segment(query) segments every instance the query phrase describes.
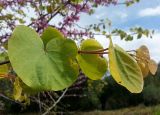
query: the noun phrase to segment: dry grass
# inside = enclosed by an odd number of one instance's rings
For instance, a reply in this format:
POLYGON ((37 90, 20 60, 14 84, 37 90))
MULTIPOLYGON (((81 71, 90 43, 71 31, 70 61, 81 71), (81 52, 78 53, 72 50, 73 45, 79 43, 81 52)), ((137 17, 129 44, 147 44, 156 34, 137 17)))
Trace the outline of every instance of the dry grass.
MULTIPOLYGON (((127 108, 123 109, 108 111, 99 111, 83 112, 79 112, 65 113, 59 115, 160 115, 160 105, 155 106, 151 107, 148 107, 141 105, 140 106, 127 108)), ((17 114, 2 114, 0 111, 0 115, 42 115, 38 113, 27 113, 19 114, 21 113, 17 114)), ((58 114, 53 112, 48 115, 56 115, 58 114)))
POLYGON ((73 115, 160 115, 160 105, 158 106, 151 107, 147 107, 140 105, 140 106, 128 108, 118 110, 108 111, 99 111, 85 112, 74 113, 73 115))

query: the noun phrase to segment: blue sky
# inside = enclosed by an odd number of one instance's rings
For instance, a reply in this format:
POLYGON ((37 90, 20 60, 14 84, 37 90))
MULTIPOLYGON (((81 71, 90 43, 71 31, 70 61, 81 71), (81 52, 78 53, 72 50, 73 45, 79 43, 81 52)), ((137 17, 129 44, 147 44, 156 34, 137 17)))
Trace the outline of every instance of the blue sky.
MULTIPOLYGON (((114 43, 115 43, 128 50, 133 49, 137 49, 139 46, 144 45, 148 46, 150 50, 151 56, 152 58, 158 62, 160 62, 160 17, 160 0, 140 0, 140 2, 129 7, 127 7, 124 5, 115 5, 117 6, 112 5, 108 7, 101 7, 97 8, 94 15, 90 16, 83 14, 81 15, 81 19, 79 23, 82 27, 83 26, 93 23, 97 23, 100 19, 104 19, 109 18, 111 21, 112 19, 112 28, 119 28, 127 31, 129 28, 139 26, 146 28, 146 29, 155 30, 155 34, 153 35, 153 39, 143 37, 142 39, 138 40, 134 40, 130 42, 121 41, 119 38, 113 38, 114 43)), ((107 39, 102 36, 96 36, 96 38, 104 47, 108 47, 109 42, 108 41, 107 39)), ((119 2, 123 2, 125 0, 119 0, 119 2)))
MULTIPOLYGON (((112 19, 112 29, 117 28, 119 28, 128 31, 129 28, 139 26, 143 27, 147 29, 153 29, 155 30, 155 34, 153 35, 153 39, 143 37, 143 38, 138 40, 136 39, 130 42, 123 41, 116 37, 113 38, 114 43, 119 45, 127 50, 131 50, 136 49, 142 45, 146 45, 150 49, 151 57, 158 62, 160 62, 160 15, 160 0, 140 0, 140 2, 133 5, 129 7, 127 7, 124 5, 111 5, 107 7, 100 7, 96 9, 95 14, 90 16, 86 14, 81 14, 81 18, 79 24, 81 26, 85 27, 86 25, 93 24, 99 22, 100 19, 104 19, 109 18, 111 21, 112 19)), ((108 47, 109 43, 108 39, 107 39, 103 36, 96 36, 96 38, 105 48, 108 47)), ((30 16, 34 17, 35 15, 33 11, 32 10, 34 9, 28 9, 31 11, 26 10, 26 12, 31 12, 27 15, 30 17, 30 16)), ((54 23, 58 23, 60 19, 60 17, 59 16, 52 21, 50 22, 54 23)), ((126 0, 119 0, 119 2, 123 2, 126 0)))

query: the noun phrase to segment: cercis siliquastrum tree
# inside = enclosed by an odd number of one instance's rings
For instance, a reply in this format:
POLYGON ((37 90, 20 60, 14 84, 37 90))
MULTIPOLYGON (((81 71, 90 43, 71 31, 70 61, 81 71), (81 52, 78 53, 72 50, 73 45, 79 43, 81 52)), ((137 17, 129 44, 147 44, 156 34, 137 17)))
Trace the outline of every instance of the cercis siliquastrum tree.
MULTIPOLYGON (((135 93, 140 93, 143 88, 143 78, 150 72, 155 75, 157 68, 156 63, 150 58, 148 48, 144 45, 139 48, 132 53, 126 51, 119 46, 112 43, 112 39, 109 37, 110 43, 109 48, 104 48, 94 39, 85 39, 78 48, 76 44, 73 40, 65 38, 59 31, 51 27, 45 29, 41 36, 34 30, 26 26, 17 26, 14 30, 12 35, 8 42, 8 56, 13 69, 16 73, 16 77, 20 78, 25 85, 32 89, 36 91, 47 91, 52 90, 56 91, 64 89, 70 86, 75 82, 77 78, 79 73, 80 68, 84 74, 91 79, 94 80, 102 79, 103 75, 107 72, 109 63, 109 70, 111 74, 117 83, 127 88, 130 92, 135 93), (109 60, 108 62, 103 56, 103 54, 108 54, 109 60)), ((8 72, 7 65, 0 66, 3 70, 1 73, 1 77, 8 77, 11 75, 6 73, 8 72)))
MULTIPOLYGON (((78 25, 76 23, 80 18, 80 13, 86 13, 91 15, 98 6, 113 4, 126 4, 128 6, 140 0, 127 1, 123 3, 120 3, 116 0, 89 0, 82 1, 80 0, 58 0, 54 1, 48 0, 13 0, 5 1, 0 0, 0 22, 1 26, 0 33, 0 44, 6 50, 0 54, 0 78, 14 79, 14 96, 15 100, 25 100, 27 94, 22 94, 23 90, 28 93, 53 90, 54 91, 61 90, 70 86, 76 81, 79 73, 79 68, 90 79, 96 80, 101 79, 108 69, 109 70, 116 82, 125 87, 132 93, 138 93, 142 91, 143 87, 143 78, 146 77, 149 72, 155 74, 157 67, 156 63, 150 58, 148 48, 143 45, 138 49, 131 52, 126 51, 119 46, 112 43, 111 35, 116 35, 120 36, 122 40, 132 40, 133 36, 121 30, 116 29, 111 32, 111 34, 106 32, 106 26, 104 20, 101 20, 99 24, 92 24, 85 28, 78 25), (104 48, 94 39, 87 39, 83 41, 79 48, 74 40, 78 35, 78 39, 86 36, 89 38, 94 38, 94 35, 105 35, 110 41, 109 48, 104 48), (62 20, 59 20, 58 24, 51 23, 56 16, 62 17, 62 20), (102 54, 108 54, 109 60, 104 58, 102 54), (33 11, 35 16, 30 17, 30 10, 33 11), (19 23, 27 26, 16 26, 19 23)), ((144 35, 149 36, 149 31, 141 28, 132 28, 131 31, 133 34, 137 34, 137 38, 141 38, 144 35)), ((109 21, 108 25, 110 25, 109 21)))

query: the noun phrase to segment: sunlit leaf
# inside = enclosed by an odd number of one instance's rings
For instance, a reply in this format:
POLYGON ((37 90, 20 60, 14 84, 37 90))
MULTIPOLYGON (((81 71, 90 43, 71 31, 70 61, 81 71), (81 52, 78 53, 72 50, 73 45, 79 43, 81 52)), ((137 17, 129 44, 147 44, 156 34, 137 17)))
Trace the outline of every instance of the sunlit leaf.
POLYGON ((142 72, 144 78, 147 77, 147 76, 149 73, 148 63, 147 63, 144 61, 141 60, 137 61, 137 62, 142 72))
MULTIPOLYGON (((91 79, 95 80, 100 79, 101 79, 106 72, 107 70, 107 63, 106 59, 102 57, 98 54, 78 54, 77 59, 81 69, 82 69, 83 73, 91 79)), ((83 41, 81 45, 80 50, 85 51, 90 51, 102 49, 104 48, 94 39, 88 39, 84 41, 83 41)))
POLYGON ((151 74, 155 75, 157 71, 158 66, 156 62, 155 61, 151 59, 152 60, 149 60, 148 64, 149 70, 151 73, 151 74))
POLYGON ((150 54, 148 49, 147 46, 143 45, 138 49, 137 48, 136 54, 137 58, 143 60, 150 60, 150 54))
POLYGON ((134 59, 133 57, 132 57, 125 51, 120 47, 117 45, 113 46, 112 40, 111 42, 110 40, 109 53, 109 65, 111 74, 117 83, 127 88, 130 92, 135 93, 140 93, 142 91, 143 87, 143 77, 140 69, 138 65, 134 59))
POLYGON ((41 38, 42 38, 44 46, 46 47, 47 43, 51 40, 56 38, 60 39, 64 39, 63 35, 56 29, 51 27, 47 27, 42 34, 41 38))
POLYGON ((16 78, 14 84, 13 96, 15 100, 21 100, 22 92, 22 86, 21 88, 19 80, 20 79, 16 78))
POLYGON ((55 90, 55 91, 64 89, 65 88, 70 86, 77 79, 78 73, 78 65, 74 62, 78 51, 77 52, 77 47, 74 41, 67 39, 62 38, 61 34, 57 34, 57 33, 58 32, 53 29, 49 29, 44 32, 46 33, 42 35, 43 41, 41 40, 39 36, 35 31, 28 27, 24 26, 17 26, 14 31, 13 34, 9 40, 8 47, 9 58, 14 70, 25 84, 34 89, 41 90, 55 90), (44 44, 46 44, 46 48, 45 46, 44 44), (45 43, 42 42, 44 41, 45 43))
POLYGON ((3 78, 3 75, 7 75, 8 73, 8 66, 6 65, 0 65, 0 78, 3 78))
MULTIPOLYGON (((4 65, 0 65, 0 78, 4 78, 6 74, 7 76, 8 73, 8 67, 5 63, 4 65)), ((3 53, 0 53, 0 62, 6 61, 5 60, 5 59, 7 55, 4 51, 3 53)))
POLYGON ((22 88, 20 79, 18 77, 16 78, 15 79, 14 83, 13 96, 16 101, 24 102, 23 103, 27 105, 28 104, 30 104, 30 100, 27 95, 28 94, 23 93, 23 88, 22 88))
POLYGON ((149 51, 147 47, 148 46, 142 45, 138 50, 137 48, 136 54, 137 62, 138 64, 141 69, 143 76, 144 77, 146 77, 147 76, 149 72, 148 61, 150 60, 150 56, 149 51))

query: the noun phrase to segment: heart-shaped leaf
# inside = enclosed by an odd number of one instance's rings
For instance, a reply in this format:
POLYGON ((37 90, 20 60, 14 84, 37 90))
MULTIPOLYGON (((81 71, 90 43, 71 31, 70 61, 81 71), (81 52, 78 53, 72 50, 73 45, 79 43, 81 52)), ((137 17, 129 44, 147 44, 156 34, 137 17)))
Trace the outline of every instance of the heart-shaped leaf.
POLYGON ((43 39, 46 39, 46 47, 39 36, 35 31, 28 27, 24 26, 17 26, 14 31, 13 34, 9 40, 8 47, 9 58, 14 70, 25 84, 34 89, 41 90, 55 90, 55 91, 64 89, 65 88, 70 86, 77 79, 78 73, 78 66, 76 62, 75 64, 75 59, 78 51, 75 42, 69 39, 62 39, 62 36, 58 34, 50 29, 46 30, 43 36, 43 39))
POLYGON ((148 49, 147 46, 143 45, 138 49, 137 48, 136 54, 137 58, 141 59, 142 60, 150 60, 150 54, 148 49))
POLYGON ((142 91, 143 87, 143 77, 140 69, 138 65, 134 59, 133 57, 132 57, 125 51, 120 47, 117 45, 116 44, 114 48, 112 41, 110 41, 109 52, 109 62, 110 70, 111 74, 117 83, 127 88, 130 92, 135 93, 140 93, 142 91))
POLYGON ((136 54, 137 62, 139 66, 141 69, 143 76, 144 77, 146 77, 148 75, 149 71, 148 62, 150 59, 150 54, 148 49, 147 46, 143 45, 141 47, 136 50, 136 54))
POLYGON ((149 71, 148 62, 142 60, 138 60, 137 62, 140 68, 144 78, 148 76, 147 75, 149 74, 149 71))
MULTIPOLYGON (((78 54, 77 57, 78 62, 80 66, 80 67, 85 75, 91 79, 94 80, 101 79, 106 72, 107 70, 107 63, 106 59, 102 57, 98 54, 78 54)), ((83 41, 81 45, 80 50, 85 51, 92 51, 102 49, 104 48, 94 39, 88 39, 84 41, 83 41)))
POLYGON ((157 71, 158 66, 156 62, 152 59, 150 61, 149 59, 148 66, 150 71, 152 75, 155 75, 157 71))
POLYGON ((51 27, 47 27, 44 31, 41 37, 43 41, 44 47, 46 47, 47 43, 54 38, 55 39, 65 39, 61 33, 62 32, 60 32, 56 29, 51 27))

